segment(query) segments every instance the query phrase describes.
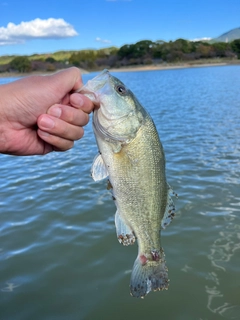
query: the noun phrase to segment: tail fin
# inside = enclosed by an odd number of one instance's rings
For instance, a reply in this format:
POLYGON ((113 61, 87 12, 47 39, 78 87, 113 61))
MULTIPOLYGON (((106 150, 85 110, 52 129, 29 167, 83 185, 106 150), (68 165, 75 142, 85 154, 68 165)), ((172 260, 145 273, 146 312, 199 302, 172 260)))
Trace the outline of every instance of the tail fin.
POLYGON ((155 291, 159 290, 168 289, 168 270, 166 266, 166 262, 164 258, 164 253, 161 248, 162 253, 161 258, 157 261, 147 261, 144 265, 138 255, 137 259, 135 261, 132 272, 130 284, 130 292, 133 297, 139 297, 144 298, 151 290, 155 291))

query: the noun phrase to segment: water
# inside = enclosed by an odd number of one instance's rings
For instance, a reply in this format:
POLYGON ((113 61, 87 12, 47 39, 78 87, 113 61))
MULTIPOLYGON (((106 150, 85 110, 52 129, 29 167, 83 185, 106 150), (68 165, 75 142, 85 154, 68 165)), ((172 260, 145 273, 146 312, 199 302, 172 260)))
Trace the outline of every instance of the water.
MULTIPOLYGON (((90 176, 90 167, 97 150, 90 123, 86 128, 84 138, 75 144, 73 149, 64 153, 53 153, 43 157, 16 157, 1 155, 0 196, 0 318, 13 320, 28 319, 60 320, 99 319, 111 320, 156 319, 199 320, 240 319, 240 265, 240 190, 239 186, 240 144, 240 66, 228 66, 144 72, 113 73, 130 87, 155 120, 166 153, 168 182, 180 196, 176 202, 177 214, 171 225, 162 232, 162 241, 169 270, 170 284, 168 291, 150 293, 144 300, 132 298, 129 293, 130 272, 137 253, 137 246, 122 247, 116 239, 114 223, 115 206, 106 189, 106 182, 95 183, 90 176)), ((95 74, 83 75, 84 81, 92 78, 95 74)), ((8 80, 1 79, 2 84, 8 80)))

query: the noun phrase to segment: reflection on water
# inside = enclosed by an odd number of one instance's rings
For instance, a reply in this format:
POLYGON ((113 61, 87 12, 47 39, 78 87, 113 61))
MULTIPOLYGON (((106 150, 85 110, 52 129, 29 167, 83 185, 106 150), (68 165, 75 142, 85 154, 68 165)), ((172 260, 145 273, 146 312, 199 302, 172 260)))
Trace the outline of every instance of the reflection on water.
MULTIPOLYGON (((185 320, 200 319, 204 320, 239 319, 240 309, 240 266, 240 193, 239 188, 240 174, 239 170, 240 160, 240 66, 222 67, 141 72, 115 73, 136 95, 153 117, 165 149, 168 181, 180 197, 176 201, 177 214, 171 225, 162 232, 162 244, 165 250, 170 280, 169 290, 150 294, 143 300, 134 299, 129 294, 130 274, 138 247, 123 247, 117 242, 114 224, 115 206, 106 188, 106 182, 95 183, 90 176, 91 165, 97 150, 90 124, 86 128, 84 138, 71 150, 65 153, 53 153, 43 157, 14 157, 1 155, 0 193, 0 312, 2 319, 39 319, 78 320, 102 319, 109 320, 154 318, 185 320)), ((84 75, 84 81, 93 78, 95 74, 84 75)))
MULTIPOLYGON (((214 313, 218 313, 225 318, 230 319, 239 319, 240 311, 240 305, 232 305, 231 300, 232 300, 232 296, 236 295, 237 300, 235 304, 239 304, 239 288, 236 292, 232 291, 232 294, 229 300, 227 298, 221 290, 223 276, 225 281, 232 276, 229 275, 230 270, 229 270, 231 259, 236 260, 231 264, 238 267, 236 258, 238 257, 238 262, 240 257, 240 225, 233 212, 239 211, 232 208, 228 208, 228 214, 223 217, 222 230, 218 232, 218 236, 210 247, 210 251, 209 258, 215 271, 209 274, 209 279, 215 284, 211 286, 205 286, 208 297, 208 302, 207 306, 210 311, 214 313)), ((215 218, 212 220, 217 222, 215 218)), ((239 201, 236 205, 239 206, 239 201)))
POLYGON ((6 292, 11 292, 20 285, 16 285, 13 283, 6 283, 7 286, 5 288, 1 289, 1 291, 6 292))
POLYGON ((231 216, 229 212, 228 217, 224 216, 224 220, 228 220, 226 222, 227 224, 225 228, 219 232, 219 237, 214 242, 211 247, 211 253, 209 254, 209 258, 211 261, 213 266, 222 270, 226 271, 227 264, 233 256, 236 250, 240 250, 240 225, 236 224, 237 222, 234 216, 231 216))

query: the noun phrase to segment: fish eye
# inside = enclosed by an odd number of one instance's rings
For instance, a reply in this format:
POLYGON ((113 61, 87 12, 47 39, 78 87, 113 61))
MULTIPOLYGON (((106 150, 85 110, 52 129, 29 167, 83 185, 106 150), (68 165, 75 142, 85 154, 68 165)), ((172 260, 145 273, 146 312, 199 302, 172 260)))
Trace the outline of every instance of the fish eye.
POLYGON ((125 87, 121 85, 117 86, 116 87, 116 91, 121 95, 125 95, 127 91, 125 87))

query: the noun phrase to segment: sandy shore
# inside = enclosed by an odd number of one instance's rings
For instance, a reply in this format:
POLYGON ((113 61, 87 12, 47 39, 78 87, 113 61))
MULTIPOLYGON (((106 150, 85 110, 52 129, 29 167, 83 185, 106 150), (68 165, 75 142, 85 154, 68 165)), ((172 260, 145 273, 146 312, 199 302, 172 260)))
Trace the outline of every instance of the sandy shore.
MULTIPOLYGON (((156 65, 138 66, 133 66, 117 68, 110 68, 109 71, 116 72, 127 72, 148 71, 161 70, 178 69, 189 68, 210 67, 217 66, 236 65, 240 65, 240 60, 231 60, 233 61, 223 62, 216 62, 206 63, 202 62, 198 63, 194 62, 184 63, 164 63, 156 65)), ((51 74, 51 72, 45 72, 35 71, 37 72, 25 73, 0 73, 0 78, 15 77, 22 77, 32 75, 42 75, 51 74)), ((82 69, 80 69, 81 73, 84 74, 90 73, 89 71, 82 69)))
POLYGON ((240 60, 232 60, 234 61, 222 62, 214 62, 206 63, 202 62, 198 63, 194 62, 188 63, 163 63, 158 65, 138 66, 124 67, 118 68, 114 68, 108 69, 113 72, 142 71, 160 70, 177 69, 189 68, 210 67, 217 66, 236 65, 240 65, 240 60))

